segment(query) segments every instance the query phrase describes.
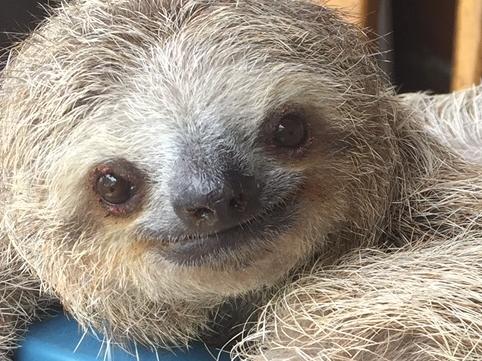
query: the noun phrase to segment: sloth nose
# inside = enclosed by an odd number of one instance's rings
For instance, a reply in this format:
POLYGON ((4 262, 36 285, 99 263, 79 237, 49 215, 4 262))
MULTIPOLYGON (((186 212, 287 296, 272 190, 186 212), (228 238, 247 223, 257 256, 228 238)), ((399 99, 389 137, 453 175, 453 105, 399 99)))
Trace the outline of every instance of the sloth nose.
POLYGON ((178 217, 189 230, 196 233, 208 234, 221 232, 247 221, 254 216, 259 208, 259 194, 257 184, 254 176, 247 176, 237 172, 228 172, 224 175, 211 177, 204 175, 177 179, 172 188, 171 202, 174 210, 178 217))

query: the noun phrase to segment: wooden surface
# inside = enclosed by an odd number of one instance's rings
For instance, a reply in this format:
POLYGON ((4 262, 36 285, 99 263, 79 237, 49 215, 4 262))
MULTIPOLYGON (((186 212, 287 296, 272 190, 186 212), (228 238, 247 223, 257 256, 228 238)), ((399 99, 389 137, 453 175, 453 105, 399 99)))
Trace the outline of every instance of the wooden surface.
POLYGON ((468 87, 480 81, 482 74, 482 0, 458 0, 457 9, 457 15, 454 48, 454 62, 453 66, 452 89, 456 90, 468 87))
POLYGON ((327 6, 333 7, 341 10, 351 20, 363 26, 364 22, 366 11, 366 0, 328 0, 325 2, 327 6))
POLYGON ((377 21, 376 16, 377 4, 377 0, 311 0, 316 3, 324 5, 330 7, 338 9, 342 12, 348 20, 359 25, 363 27, 368 27, 375 31, 376 31, 377 21))

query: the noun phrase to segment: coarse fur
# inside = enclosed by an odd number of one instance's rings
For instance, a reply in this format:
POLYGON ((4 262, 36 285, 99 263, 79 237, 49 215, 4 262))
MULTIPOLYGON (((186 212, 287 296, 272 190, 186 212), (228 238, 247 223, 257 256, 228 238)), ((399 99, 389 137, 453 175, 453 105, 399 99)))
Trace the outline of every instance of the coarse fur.
POLYGON ((61 5, 43 25, 13 51, 1 78, 0 137, 1 182, 0 205, 2 252, 0 352, 5 360, 21 329, 49 299, 57 299, 84 327, 100 329, 109 341, 131 339, 149 346, 183 345, 216 329, 213 320, 229 317, 230 303, 246 300, 261 311, 232 352, 244 360, 299 360, 482 360, 482 168, 480 163, 482 87, 442 98, 423 95, 397 97, 377 66, 366 36, 326 8, 294 0, 79 0, 61 5), (286 208, 286 226, 273 229, 270 235, 216 252, 199 249, 197 255, 180 262, 171 257, 179 248, 183 230, 169 202, 170 185, 186 158, 210 168, 222 167, 227 158, 248 174, 256 174, 262 187, 260 198, 264 208, 260 223, 271 209, 286 208), (92 189, 89 176, 96 165, 110 159, 125 159, 141 170, 145 184, 142 208, 126 217, 114 217, 101 207, 92 189), (294 105, 305 109, 311 133, 305 150, 281 153, 260 141, 260 131, 270 114, 294 105))

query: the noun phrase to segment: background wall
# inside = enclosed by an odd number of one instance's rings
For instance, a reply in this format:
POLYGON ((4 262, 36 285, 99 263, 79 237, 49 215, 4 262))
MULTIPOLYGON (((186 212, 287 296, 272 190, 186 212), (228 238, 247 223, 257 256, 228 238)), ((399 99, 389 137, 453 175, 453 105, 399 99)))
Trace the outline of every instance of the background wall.
MULTIPOLYGON (((371 35, 381 49, 380 62, 383 69, 388 73, 400 92, 426 90, 441 93, 463 88, 479 82, 482 76, 482 0, 310 0, 314 2, 341 9, 348 20, 358 24, 382 36, 371 35)), ((50 0, 0 0, 0 49, 4 49, 0 61, 5 61, 8 47, 23 37, 42 20, 45 15, 44 7, 50 0)))
POLYGON ((446 92, 452 90, 461 89, 480 82, 482 75, 482 0, 312 0, 342 9, 351 20, 374 31, 383 37, 378 41, 382 51, 394 50, 381 55, 382 61, 390 61, 390 65, 385 68, 401 91, 430 90, 436 92, 446 92))
POLYGON ((4 49, 11 45, 15 40, 20 39, 31 29, 45 16, 45 12, 43 8, 48 2, 48 0, 0 0, 0 49, 4 49))

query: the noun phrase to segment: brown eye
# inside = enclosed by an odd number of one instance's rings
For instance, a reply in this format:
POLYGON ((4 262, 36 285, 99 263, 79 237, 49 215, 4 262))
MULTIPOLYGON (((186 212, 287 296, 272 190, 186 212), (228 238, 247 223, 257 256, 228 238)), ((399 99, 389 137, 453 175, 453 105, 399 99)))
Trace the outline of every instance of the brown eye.
POLYGON ((110 203, 118 205, 127 202, 131 198, 135 191, 135 187, 127 180, 121 177, 114 174, 109 173, 99 177, 96 186, 96 190, 99 195, 106 201, 110 203))
POLYGON ((297 113, 288 113, 281 118, 275 128, 274 133, 274 140, 275 144, 282 147, 291 148, 296 148, 304 144, 307 138, 307 134, 305 122, 301 115, 297 113))
POLYGON ((119 216, 124 216, 129 214, 136 210, 140 204, 142 199, 142 195, 143 177, 141 171, 131 163, 125 160, 120 159, 118 160, 113 160, 97 165, 92 172, 91 179, 93 190, 97 196, 101 204, 109 213, 119 216))

